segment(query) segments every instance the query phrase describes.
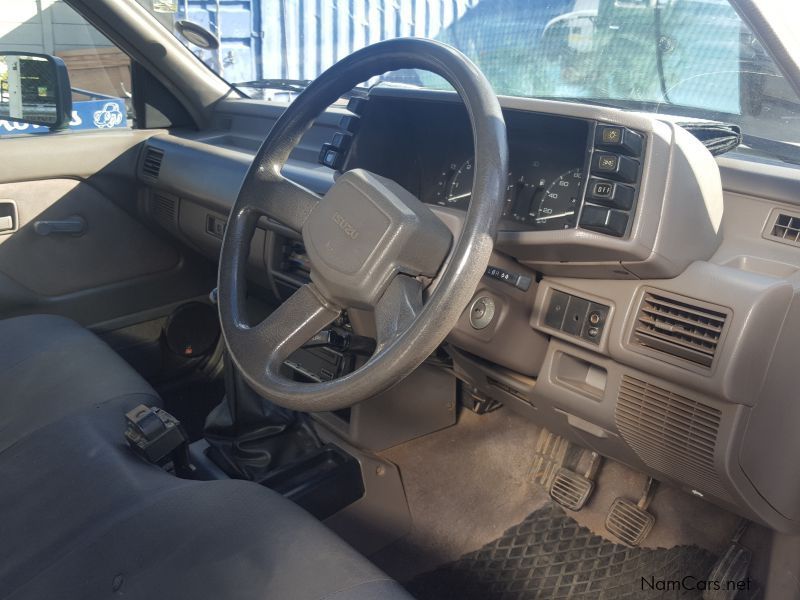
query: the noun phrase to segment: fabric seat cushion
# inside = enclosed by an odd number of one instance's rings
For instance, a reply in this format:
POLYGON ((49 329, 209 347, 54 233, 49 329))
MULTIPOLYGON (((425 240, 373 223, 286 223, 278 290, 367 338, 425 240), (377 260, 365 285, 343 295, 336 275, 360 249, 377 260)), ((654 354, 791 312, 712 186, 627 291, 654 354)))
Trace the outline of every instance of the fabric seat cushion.
POLYGON ((123 596, 135 599, 176 598, 248 600, 278 599, 309 600, 408 600, 406 592, 314 518, 281 496, 254 483, 230 480, 206 482, 179 479, 133 455, 123 440, 124 414, 139 404, 159 405, 157 394, 126 363, 96 337, 69 320, 47 315, 0 321, 0 373, 4 380, 0 411, 0 600, 53 598, 90 600, 123 596))
POLYGON ((71 320, 53 315, 33 315, 8 319, 0 321, 0 379, 2 386, 0 397, 0 452, 38 428, 84 408, 101 404, 120 397, 135 397, 139 403, 158 403, 158 397, 151 387, 120 357, 95 335, 71 320))

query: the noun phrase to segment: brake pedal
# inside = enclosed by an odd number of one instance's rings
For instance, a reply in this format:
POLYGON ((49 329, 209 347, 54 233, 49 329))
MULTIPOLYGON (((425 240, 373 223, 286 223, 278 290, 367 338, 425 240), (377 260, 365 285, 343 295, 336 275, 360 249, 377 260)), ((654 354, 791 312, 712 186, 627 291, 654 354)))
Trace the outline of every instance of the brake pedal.
POLYGON ((555 475, 550 490, 550 495, 553 500, 565 508, 572 511, 578 511, 583 508, 594 490, 595 484, 595 478, 601 462, 601 456, 595 452, 591 452, 590 463, 583 475, 569 468, 562 466, 555 475))
POLYGON ((739 543, 750 523, 747 519, 741 519, 734 535, 726 551, 718 560, 708 577, 708 581, 722 582, 721 589, 706 589, 703 593, 702 600, 735 600, 740 588, 736 585, 724 585, 728 582, 740 583, 746 580, 752 560, 752 551, 739 543))
POLYGON ((647 510, 655 494, 658 482, 649 476, 641 498, 637 504, 628 499, 620 497, 615 499, 606 518, 605 525, 607 531, 629 546, 637 546, 642 543, 652 529, 655 523, 655 516, 647 510))

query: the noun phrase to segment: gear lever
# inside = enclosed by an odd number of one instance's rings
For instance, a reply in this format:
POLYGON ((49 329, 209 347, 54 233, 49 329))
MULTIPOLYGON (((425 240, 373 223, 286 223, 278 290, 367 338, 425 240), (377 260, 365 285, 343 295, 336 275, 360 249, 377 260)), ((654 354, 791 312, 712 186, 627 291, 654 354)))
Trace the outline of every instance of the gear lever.
MULTIPOLYGON (((223 358, 224 363, 225 395, 221 403, 213 409, 206 419, 204 436, 209 445, 209 458, 231 477, 259 481, 272 470, 320 446, 320 442, 304 415, 278 406, 257 394, 243 379, 226 351, 223 358)), ((216 289, 210 293, 210 299, 216 304, 216 289)))
POLYGON ((221 403, 215 407, 206 419, 204 436, 210 447, 209 458, 230 476, 259 482, 269 472, 319 447, 320 442, 302 414, 280 407, 261 397, 245 383, 227 354, 224 359, 226 394, 221 403))

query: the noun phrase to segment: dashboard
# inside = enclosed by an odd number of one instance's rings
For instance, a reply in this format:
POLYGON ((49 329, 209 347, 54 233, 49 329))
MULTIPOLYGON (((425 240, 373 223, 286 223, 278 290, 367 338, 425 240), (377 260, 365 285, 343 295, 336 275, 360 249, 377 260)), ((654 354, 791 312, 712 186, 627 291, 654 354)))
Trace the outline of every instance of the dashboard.
MULTIPOLYGON (((724 197, 719 165, 699 140, 664 116, 624 112, 605 107, 517 98, 501 98, 509 139, 510 163, 503 212, 489 269, 447 340, 455 372, 472 396, 499 402, 581 445, 778 529, 800 530, 800 482, 777 476, 800 451, 796 428, 800 415, 796 389, 797 330, 800 320, 800 250, 787 242, 785 224, 799 218, 794 171, 779 199, 758 166, 735 170, 724 197)), ((323 195, 342 171, 361 167, 395 181, 424 202, 457 234, 469 209, 473 146, 468 116, 453 93, 376 88, 360 103, 326 112, 306 134, 283 174, 323 195)), ((281 111, 256 102, 223 101, 210 131, 161 133, 148 139, 137 166, 145 215, 170 234, 214 260, 218 254, 228 214, 258 145, 281 111)), ((300 235, 263 218, 251 243, 249 280, 281 299, 309 280, 309 267, 300 235)), ((351 310, 350 321, 356 334, 369 336, 365 316, 351 310)))

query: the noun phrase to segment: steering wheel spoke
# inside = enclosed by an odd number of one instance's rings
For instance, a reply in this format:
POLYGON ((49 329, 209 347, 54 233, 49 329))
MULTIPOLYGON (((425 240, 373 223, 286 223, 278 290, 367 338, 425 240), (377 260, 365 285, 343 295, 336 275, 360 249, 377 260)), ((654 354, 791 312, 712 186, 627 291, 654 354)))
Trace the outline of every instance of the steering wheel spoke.
POLYGON ((381 352, 405 332, 421 311, 423 306, 423 300, 422 296, 423 288, 422 284, 416 279, 406 275, 397 275, 391 282, 375 307, 376 347, 376 353, 381 352))
POLYGON ((320 203, 321 196, 299 184, 292 181, 280 175, 267 178, 257 178, 255 182, 249 186, 246 195, 246 202, 252 209, 261 214, 268 217, 297 232, 301 231, 312 210, 320 203))
POLYGON ((288 357, 339 316, 341 311, 327 302, 311 283, 300 288, 265 319, 256 325, 248 326, 241 323, 226 335, 226 341, 234 349, 233 356, 244 373, 263 372, 268 371, 276 374, 283 363, 288 357))

